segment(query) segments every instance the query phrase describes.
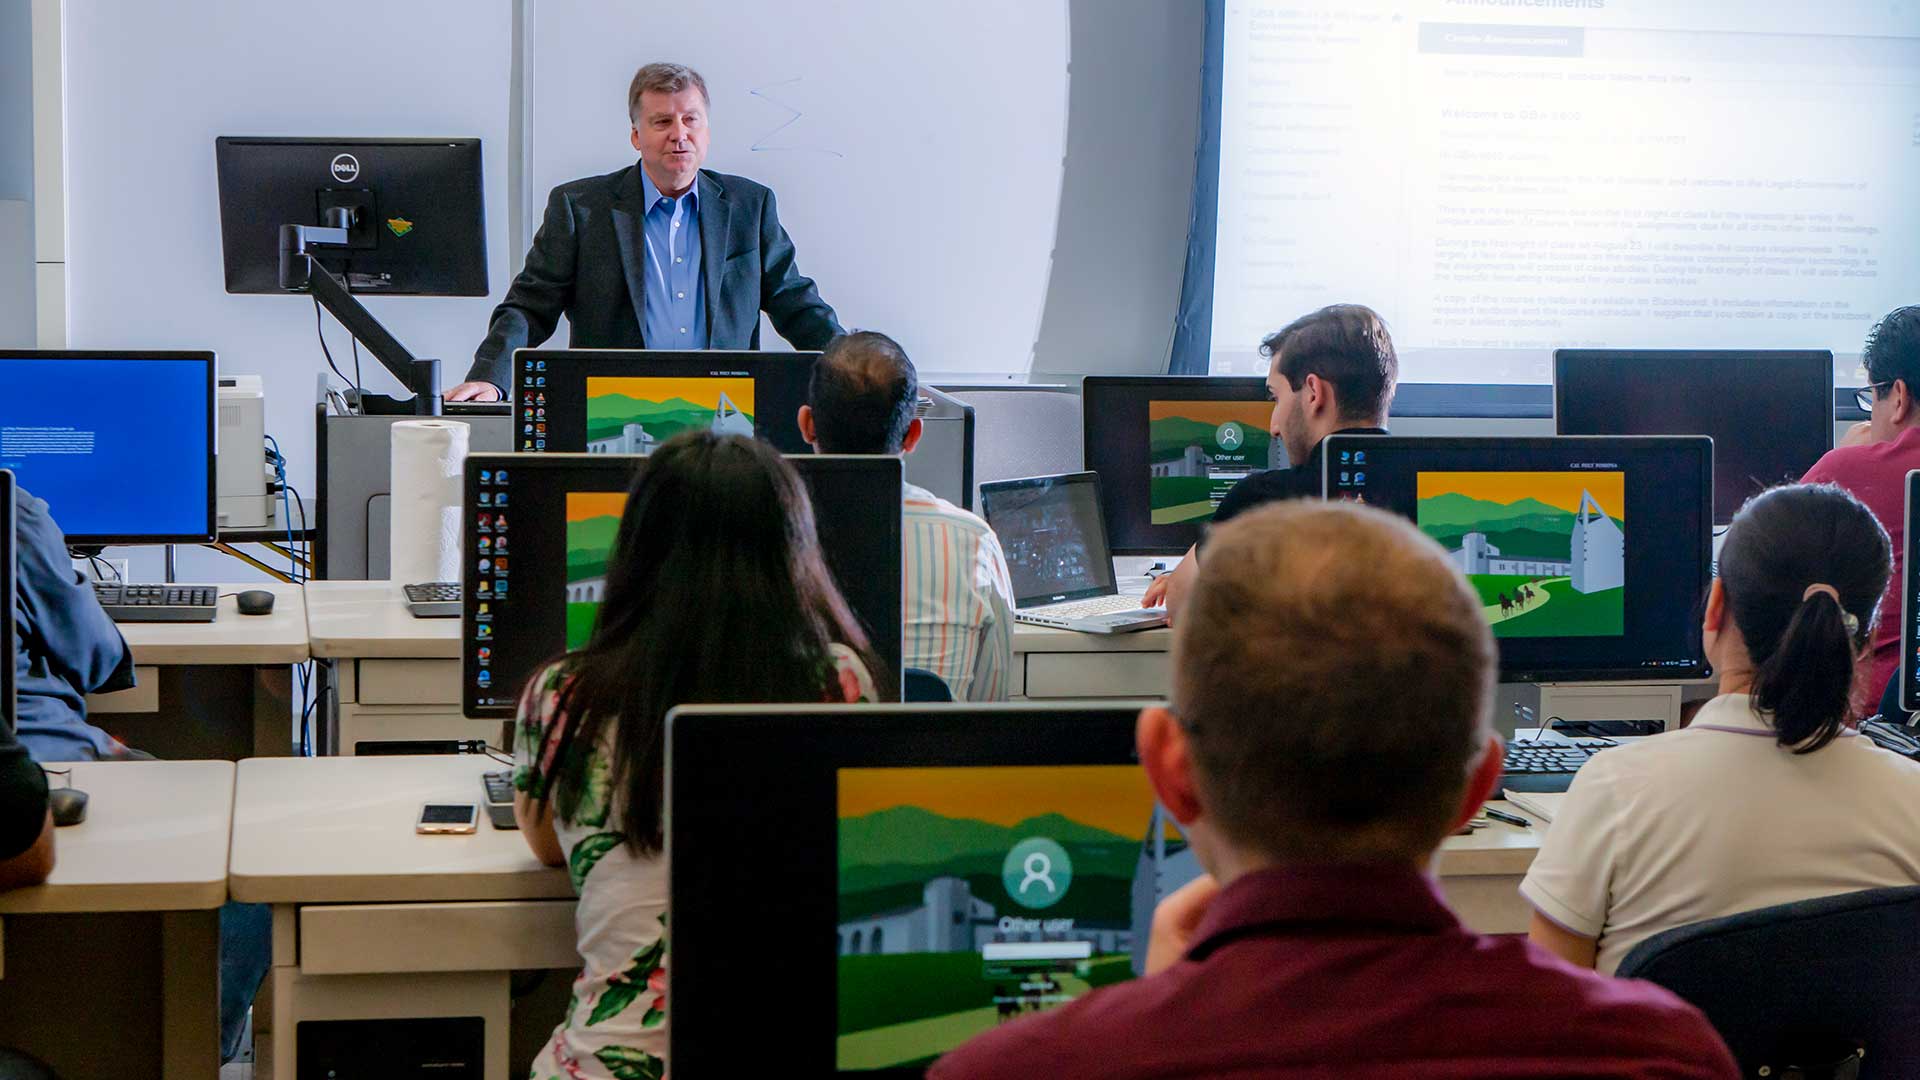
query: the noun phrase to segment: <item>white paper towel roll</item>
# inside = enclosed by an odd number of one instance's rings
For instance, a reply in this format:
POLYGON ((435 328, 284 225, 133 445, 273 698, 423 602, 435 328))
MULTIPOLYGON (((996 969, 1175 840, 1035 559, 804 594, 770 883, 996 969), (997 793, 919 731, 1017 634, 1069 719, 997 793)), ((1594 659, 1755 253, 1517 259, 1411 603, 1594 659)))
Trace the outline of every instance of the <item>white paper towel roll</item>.
POLYGON ((394 422, 391 431, 391 464, 390 579, 402 584, 461 580, 461 518, 463 465, 469 449, 469 424, 438 419, 394 422))

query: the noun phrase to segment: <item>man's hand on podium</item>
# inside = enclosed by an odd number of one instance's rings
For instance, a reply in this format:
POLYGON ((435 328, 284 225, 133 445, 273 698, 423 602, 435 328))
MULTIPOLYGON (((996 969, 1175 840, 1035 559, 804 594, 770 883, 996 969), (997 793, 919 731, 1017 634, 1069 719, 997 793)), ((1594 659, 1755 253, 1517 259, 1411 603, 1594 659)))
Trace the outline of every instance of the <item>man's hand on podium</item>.
POLYGON ((442 400, 452 402, 470 401, 479 402, 493 402, 502 400, 503 396, 499 388, 490 383, 482 381, 472 381, 462 383, 446 391, 442 400))

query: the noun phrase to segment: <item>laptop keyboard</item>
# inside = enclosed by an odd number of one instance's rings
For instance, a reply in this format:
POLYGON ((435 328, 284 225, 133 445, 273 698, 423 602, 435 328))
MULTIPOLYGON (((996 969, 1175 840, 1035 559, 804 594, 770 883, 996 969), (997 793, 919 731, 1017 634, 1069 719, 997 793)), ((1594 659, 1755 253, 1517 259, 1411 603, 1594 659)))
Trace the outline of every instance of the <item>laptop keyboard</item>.
POLYGON ((459 603, 462 599, 462 584, 458 582, 429 582, 404 584, 404 592, 408 603, 459 603))
POLYGON ((1074 619, 1126 612, 1145 612, 1138 597, 1125 595, 1111 595, 1076 602, 1047 605, 1040 608, 1048 617, 1074 619))

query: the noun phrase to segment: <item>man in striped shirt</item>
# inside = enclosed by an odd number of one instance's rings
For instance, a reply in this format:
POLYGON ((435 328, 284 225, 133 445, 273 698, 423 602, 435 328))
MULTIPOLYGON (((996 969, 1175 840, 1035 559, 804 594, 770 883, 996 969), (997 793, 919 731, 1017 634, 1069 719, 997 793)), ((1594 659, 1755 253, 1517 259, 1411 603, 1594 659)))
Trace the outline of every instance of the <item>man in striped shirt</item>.
MULTIPOLYGON (((913 484, 903 485, 904 667, 930 670, 948 685, 956 701, 1005 700, 1011 667, 1012 603, 1009 571, 998 538, 981 518, 913 484)), ((864 331, 840 335, 828 343, 810 378, 809 403, 800 408, 797 423, 804 438, 818 453, 902 455, 913 451, 923 432, 917 413, 918 383, 915 368, 899 344, 883 333, 864 331)))

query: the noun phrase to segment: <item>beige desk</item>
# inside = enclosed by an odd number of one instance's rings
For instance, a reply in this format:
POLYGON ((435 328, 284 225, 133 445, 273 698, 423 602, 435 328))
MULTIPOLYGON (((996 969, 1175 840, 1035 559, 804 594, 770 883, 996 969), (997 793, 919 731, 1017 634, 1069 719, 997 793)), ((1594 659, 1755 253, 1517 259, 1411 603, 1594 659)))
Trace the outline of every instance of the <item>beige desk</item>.
MULTIPOLYGON (((1538 851, 1542 838, 1550 826, 1537 822, 1530 828, 1522 828, 1495 821, 1469 836, 1450 837, 1443 845, 1435 866, 1445 895, 1468 926, 1483 933, 1525 933, 1533 911, 1517 890, 1538 851)), ((1532 816, 1503 801, 1495 801, 1492 807, 1532 820, 1532 816)))
POLYGON ((212 623, 126 623, 119 626, 133 653, 138 685, 130 690, 89 698, 89 719, 128 745, 167 758, 221 758, 231 760, 257 755, 284 755, 290 751, 294 700, 292 666, 308 660, 307 620, 302 587, 284 583, 218 584, 222 598, 212 623), (260 587, 276 594, 274 610, 266 616, 240 616, 233 594, 260 587))
MULTIPOLYGON (((350 756, 361 741, 404 740, 498 739, 499 722, 467 720, 461 713, 460 619, 416 619, 406 611, 399 589, 387 582, 309 582, 306 596, 309 641, 313 657, 330 662, 338 699, 332 746, 350 756)), ((1036 700, 1102 698, 1159 698, 1167 694, 1171 632, 1165 629, 1105 636, 1022 624, 1014 629, 1011 695, 1036 700)))
POLYGON ((41 1057, 68 1079, 145 1077, 210 1079, 218 1069, 218 915, 227 897, 228 846, 235 766, 225 761, 75 763, 70 783, 90 795, 86 821, 56 831, 57 867, 47 884, 0 894, 0 1044, 15 1045, 41 1057))
POLYGON ((1091 634, 1031 625, 1017 625, 1013 637, 1014 660, 1010 694, 1034 700, 1106 698, 1160 699, 1169 693, 1171 631, 1165 628, 1122 634, 1091 634))
MULTIPOLYGON (((574 894, 564 871, 537 863, 518 832, 494 830, 483 818, 477 833, 465 836, 421 836, 413 831, 421 805, 428 801, 477 802, 481 796, 480 772, 503 767, 485 756, 254 759, 239 764, 229 882, 235 900, 274 904, 273 962, 267 1007, 256 1006, 256 1077, 289 1080, 294 1076, 297 1025, 302 1021, 481 1015, 486 1020, 485 1077, 502 1080, 509 1074, 509 972, 579 968, 573 920, 574 894)), ((560 1015, 558 1006, 529 1020, 541 1038, 560 1015)), ((565 978, 556 982, 564 1002, 565 978)))
POLYGON ((417 619, 407 611, 400 587, 384 581, 310 582, 307 588, 307 632, 313 656, 328 663, 338 705, 331 709, 328 748, 351 756, 362 741, 454 740, 483 739, 498 743, 499 722, 467 720, 461 713, 460 618, 417 619))

